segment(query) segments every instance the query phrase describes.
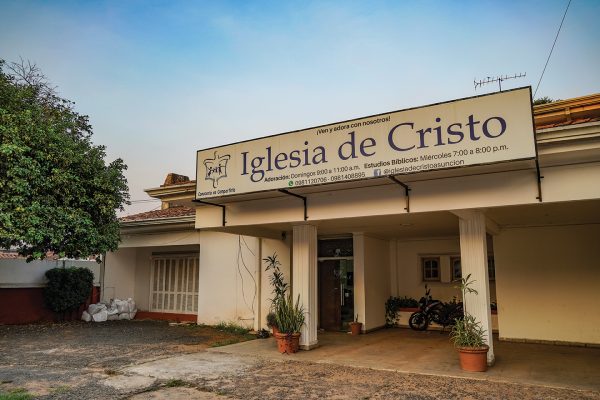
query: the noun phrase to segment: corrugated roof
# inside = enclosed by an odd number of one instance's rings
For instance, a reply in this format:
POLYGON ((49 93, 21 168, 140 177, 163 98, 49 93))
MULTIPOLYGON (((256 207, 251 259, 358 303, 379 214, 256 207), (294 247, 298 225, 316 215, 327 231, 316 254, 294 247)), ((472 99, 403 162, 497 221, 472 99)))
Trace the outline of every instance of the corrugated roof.
POLYGON ((563 126, 574 125, 592 122, 596 122, 600 121, 600 117, 597 117, 593 118, 578 118, 572 119, 568 121, 562 121, 555 123, 547 124, 543 125, 539 124, 536 124, 536 130, 545 129, 563 126))
POLYGON ((139 221, 172 218, 188 216, 193 216, 195 213, 195 209, 187 207, 174 207, 170 208, 145 212, 122 217, 120 219, 121 222, 139 221))

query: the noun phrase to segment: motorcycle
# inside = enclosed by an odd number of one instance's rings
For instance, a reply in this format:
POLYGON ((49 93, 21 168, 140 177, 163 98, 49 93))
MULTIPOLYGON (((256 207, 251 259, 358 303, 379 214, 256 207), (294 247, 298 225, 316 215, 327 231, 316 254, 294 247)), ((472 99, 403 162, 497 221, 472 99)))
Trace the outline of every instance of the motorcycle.
POLYGON ((434 300, 430 293, 430 289, 425 284, 425 296, 419 300, 419 311, 413 313, 409 319, 409 325, 413 330, 422 331, 426 331, 431 321, 442 326, 442 333, 448 325, 449 326, 454 325, 457 319, 462 319, 464 315, 462 302, 453 301, 448 303, 444 303, 439 300, 434 300))

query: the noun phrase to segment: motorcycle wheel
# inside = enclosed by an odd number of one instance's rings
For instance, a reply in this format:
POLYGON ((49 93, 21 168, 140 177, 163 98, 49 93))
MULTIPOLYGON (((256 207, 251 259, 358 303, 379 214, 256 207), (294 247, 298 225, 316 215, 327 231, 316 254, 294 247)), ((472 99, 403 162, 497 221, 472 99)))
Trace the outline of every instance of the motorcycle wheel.
POLYGON ((421 312, 415 312, 410 316, 409 321, 409 325, 413 330, 422 331, 426 330, 428 326, 429 322, 428 317, 427 319, 426 315, 421 312))

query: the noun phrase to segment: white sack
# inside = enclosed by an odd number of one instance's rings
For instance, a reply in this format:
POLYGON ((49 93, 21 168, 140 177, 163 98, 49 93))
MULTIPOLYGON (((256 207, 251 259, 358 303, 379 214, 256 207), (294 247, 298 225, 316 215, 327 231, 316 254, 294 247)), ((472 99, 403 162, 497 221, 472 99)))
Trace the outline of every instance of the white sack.
POLYGON ((130 313, 123 313, 119 314, 119 320, 130 320, 131 318, 130 313))
POLYGON ((118 311, 118 314, 129 312, 129 306, 127 301, 123 300, 115 299, 113 304, 115 305, 118 311))
POLYGON ((97 303, 99 304, 90 304, 87 310, 90 315, 93 315, 103 310, 106 310, 106 305, 101 303, 97 303))
POLYGON ((92 318, 94 321, 95 322, 103 322, 107 321, 108 315, 106 309, 102 309, 104 310, 100 311, 92 316, 92 318))
POLYGON ((119 315, 115 313, 116 314, 109 314, 107 318, 107 320, 111 321, 112 320, 117 320, 119 319, 119 315))
POLYGON ((135 302, 132 298, 128 298, 127 300, 128 306, 128 312, 132 312, 137 311, 136 307, 136 303, 135 302))
POLYGON ((90 322, 92 319, 91 315, 86 311, 83 311, 81 319, 86 322, 90 322))

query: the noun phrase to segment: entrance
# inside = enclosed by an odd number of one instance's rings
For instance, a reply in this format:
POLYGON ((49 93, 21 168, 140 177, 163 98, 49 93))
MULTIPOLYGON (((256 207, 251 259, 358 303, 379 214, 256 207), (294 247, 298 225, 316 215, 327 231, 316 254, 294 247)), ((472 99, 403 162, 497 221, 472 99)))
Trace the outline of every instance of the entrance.
POLYGON ((335 331, 346 330, 354 318, 354 278, 352 248, 352 238, 339 239, 319 240, 318 275, 319 299, 319 325, 321 329, 335 331))

